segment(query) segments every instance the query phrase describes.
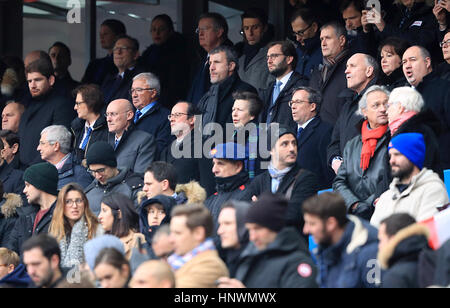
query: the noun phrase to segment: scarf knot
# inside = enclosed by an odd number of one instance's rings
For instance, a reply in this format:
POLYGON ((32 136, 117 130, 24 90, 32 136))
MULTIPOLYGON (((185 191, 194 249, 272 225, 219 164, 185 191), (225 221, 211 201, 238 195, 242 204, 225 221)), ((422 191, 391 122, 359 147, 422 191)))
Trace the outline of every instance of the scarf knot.
POLYGON ((378 140, 386 133, 388 126, 387 124, 374 129, 368 129, 368 120, 364 120, 361 131, 362 137, 362 141, 363 145, 362 146, 361 155, 360 168, 364 171, 368 169, 370 163, 370 159, 374 156, 375 151, 378 140))

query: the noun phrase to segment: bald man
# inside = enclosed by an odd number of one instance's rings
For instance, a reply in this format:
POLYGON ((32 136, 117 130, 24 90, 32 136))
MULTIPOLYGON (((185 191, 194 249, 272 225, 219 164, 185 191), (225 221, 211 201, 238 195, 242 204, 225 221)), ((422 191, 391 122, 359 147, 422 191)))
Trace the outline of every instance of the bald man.
POLYGON ((12 101, 7 103, 2 112, 2 129, 5 130, 9 130, 15 133, 18 133, 19 127, 20 119, 25 109, 23 105, 17 102, 12 101))
POLYGON ((175 288, 175 278, 171 268, 166 262, 158 260, 152 260, 143 263, 139 266, 134 275, 130 283, 130 288, 175 288))
POLYGON ((108 143, 113 146, 119 168, 127 168, 136 173, 144 174, 146 169, 154 159, 156 150, 156 145, 154 136, 144 131, 136 130, 132 124, 134 116, 133 106, 131 102, 125 99, 118 99, 113 101, 108 105, 106 115, 109 133, 108 139, 108 143))

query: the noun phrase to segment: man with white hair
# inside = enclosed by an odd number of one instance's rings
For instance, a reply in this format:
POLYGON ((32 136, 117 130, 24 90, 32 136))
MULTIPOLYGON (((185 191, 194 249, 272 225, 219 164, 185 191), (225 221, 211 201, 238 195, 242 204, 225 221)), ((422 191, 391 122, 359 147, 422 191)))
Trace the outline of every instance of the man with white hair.
POLYGON ((68 183, 75 182, 85 188, 91 183, 93 179, 87 171, 81 166, 76 164, 71 154, 71 140, 72 136, 65 126, 61 125, 51 125, 42 130, 40 139, 37 151, 40 153, 41 159, 50 163, 55 166, 58 171, 58 190, 68 183))
POLYGON ((157 153, 160 153, 171 141, 170 127, 167 118, 170 112, 167 108, 163 107, 159 101, 161 92, 160 79, 152 73, 142 73, 134 76, 130 92, 133 104, 136 109, 134 120, 133 119, 136 129, 144 131, 154 136, 156 140, 157 148, 157 153))
POLYGON ((430 53, 423 46, 412 46, 404 52, 402 60, 404 74, 409 84, 417 90, 423 97, 425 105, 425 109, 431 110, 440 121, 442 128, 439 138, 439 145, 441 160, 441 166, 444 170, 450 168, 450 155, 448 155, 450 148, 450 107, 448 103, 450 100, 450 82, 440 78, 437 72, 433 71, 430 53))
POLYGON ((423 110, 424 105, 424 101, 420 93, 415 89, 408 87, 400 87, 394 89, 389 96, 388 107, 387 111, 390 131, 393 137, 399 134, 415 132, 423 135, 425 141, 426 147, 424 165, 427 169, 431 169, 442 177, 442 169, 440 165, 439 148, 439 142, 437 136, 440 131, 440 125, 439 121, 433 113, 429 110, 423 110))

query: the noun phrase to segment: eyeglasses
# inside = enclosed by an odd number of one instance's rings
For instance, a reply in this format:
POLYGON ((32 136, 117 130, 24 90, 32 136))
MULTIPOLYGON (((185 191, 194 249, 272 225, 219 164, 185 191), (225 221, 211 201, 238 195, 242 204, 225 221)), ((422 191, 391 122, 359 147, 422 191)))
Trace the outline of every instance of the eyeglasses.
POLYGON ((67 199, 65 202, 66 205, 68 206, 72 206, 74 204, 78 205, 76 206, 80 206, 84 203, 82 199, 78 198, 76 199, 67 199))
POLYGON ((291 109, 294 104, 309 103, 308 101, 298 100, 290 100, 288 104, 291 109))
POLYGON ((134 89, 130 89, 129 91, 130 95, 133 95, 134 92, 138 92, 136 93, 140 94, 144 91, 149 90, 155 90, 152 88, 136 88, 134 89))
POLYGON ((75 104, 77 107, 82 104, 86 102, 75 102, 75 104))
POLYGON ((89 172, 93 175, 97 174, 95 173, 102 174, 106 171, 106 168, 100 168, 96 170, 88 169, 88 173, 89 172))
POLYGON ((280 56, 285 56, 282 54, 269 54, 271 55, 267 55, 266 58, 268 61, 269 59, 273 60, 280 56))
POLYGON ((201 28, 197 28, 195 31, 196 34, 199 34, 200 32, 204 32, 209 30, 213 28, 214 27, 205 27, 201 28))
POLYGON ((132 110, 128 110, 124 112, 107 112, 103 115, 106 117, 115 117, 119 115, 119 114, 126 113, 132 110))
POLYGON ((302 30, 296 31, 298 32, 293 31, 293 33, 292 31, 293 35, 302 37, 303 35, 304 37, 305 32, 312 26, 312 22, 308 27, 302 30))
POLYGON ((449 40, 443 41, 439 43, 439 45, 441 48, 444 47, 448 47, 450 44, 450 38, 449 40))
POLYGON ((186 113, 173 113, 175 114, 171 114, 167 116, 168 120, 171 120, 171 118, 176 118, 174 119, 181 117, 183 115, 190 115, 186 113))
POLYGON ((123 52, 127 50, 131 50, 134 48, 130 47, 122 46, 124 47, 116 47, 111 50, 115 53, 117 53, 119 51, 123 52))

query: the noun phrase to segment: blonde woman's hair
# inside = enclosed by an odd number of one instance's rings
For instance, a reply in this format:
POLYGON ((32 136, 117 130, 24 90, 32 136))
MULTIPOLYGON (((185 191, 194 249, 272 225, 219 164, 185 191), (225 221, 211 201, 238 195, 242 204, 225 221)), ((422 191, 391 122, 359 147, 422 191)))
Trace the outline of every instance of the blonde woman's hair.
POLYGON ((88 227, 88 239, 94 238, 97 228, 99 224, 97 217, 93 214, 89 207, 89 203, 87 198, 81 186, 75 183, 69 183, 62 188, 59 193, 58 196, 53 216, 49 229, 49 234, 55 237, 59 241, 65 239, 67 235, 71 233, 71 228, 70 224, 68 220, 64 215, 65 201, 67 194, 71 191, 75 191, 79 192, 83 201, 84 205, 84 218, 88 227))

